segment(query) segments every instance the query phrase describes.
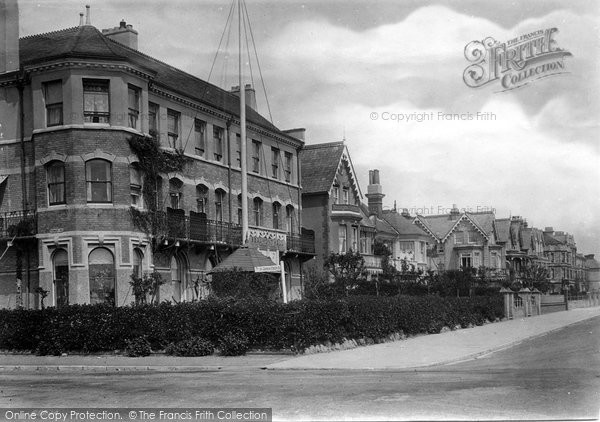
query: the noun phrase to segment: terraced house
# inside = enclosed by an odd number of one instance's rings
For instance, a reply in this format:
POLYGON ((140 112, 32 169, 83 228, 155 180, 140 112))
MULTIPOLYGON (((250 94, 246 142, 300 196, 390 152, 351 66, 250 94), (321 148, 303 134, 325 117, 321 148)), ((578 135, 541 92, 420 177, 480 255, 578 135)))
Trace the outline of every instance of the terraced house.
POLYGON ((207 272, 242 243, 240 223, 242 201, 247 201, 250 217, 248 244, 255 245, 275 262, 284 261, 289 298, 300 294, 302 262, 313 256, 312 237, 302 235, 299 151, 304 145, 299 132, 285 133, 257 113, 254 94, 250 86, 241 88, 247 100, 248 140, 248 197, 241 198, 239 87, 229 92, 137 51, 138 33, 127 23, 101 31, 90 24, 89 14, 79 26, 18 39, 18 11, 15 3, 2 17, 1 44, 4 58, 0 72, 0 138, 0 253, 6 252, 0 263, 0 307, 40 307, 39 289, 49 292, 44 304, 58 306, 77 303, 108 303, 121 306, 134 301, 129 282, 131 273, 138 275, 155 270, 168 282, 160 288, 159 300, 186 301, 202 298, 206 293, 207 272), (143 150, 132 148, 136 140, 157 139, 161 149, 180 159, 179 165, 162 172, 148 185, 148 170, 142 165, 143 150), (162 230, 152 231, 142 223, 149 219, 162 230))

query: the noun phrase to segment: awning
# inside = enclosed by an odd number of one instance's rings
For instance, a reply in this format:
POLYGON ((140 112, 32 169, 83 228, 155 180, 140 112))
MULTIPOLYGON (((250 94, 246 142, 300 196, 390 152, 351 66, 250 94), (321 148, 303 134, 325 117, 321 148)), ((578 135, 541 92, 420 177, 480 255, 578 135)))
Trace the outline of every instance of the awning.
POLYGON ((280 273, 281 269, 280 265, 275 264, 270 258, 266 256, 253 246, 247 246, 245 247, 241 247, 235 251, 209 272, 209 274, 221 271, 225 271, 237 269, 237 270, 245 272, 280 273))

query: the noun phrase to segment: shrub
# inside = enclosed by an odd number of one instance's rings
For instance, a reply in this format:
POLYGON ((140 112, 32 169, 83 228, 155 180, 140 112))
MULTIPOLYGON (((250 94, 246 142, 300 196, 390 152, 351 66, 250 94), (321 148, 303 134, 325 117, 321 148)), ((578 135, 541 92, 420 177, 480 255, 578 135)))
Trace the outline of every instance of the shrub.
POLYGON ((284 304, 260 298, 235 299, 231 298, 210 298, 206 300, 176 304, 144 305, 117 307, 106 305, 70 305, 58 309, 53 307, 37 310, 0 310, 0 350, 28 350, 48 354, 73 351, 92 352, 120 350, 146 351, 162 349, 171 344, 170 349, 174 351, 179 342, 202 338, 225 351, 236 350, 239 342, 244 353, 248 348, 302 350, 313 345, 365 338, 382 339, 393 333, 402 332, 408 335, 437 332, 444 326, 452 327, 482 324, 487 320, 492 321, 503 316, 503 300, 499 295, 465 298, 434 296, 350 296, 339 299, 302 300, 284 304))
POLYGON ((214 348, 211 342, 201 337, 194 337, 189 339, 183 340, 176 343, 170 343, 165 350, 166 354, 170 355, 190 357, 205 356, 212 355, 214 352, 214 348))
POLYGON ((35 351, 35 356, 45 356, 49 355, 54 356, 61 356, 64 351, 63 345, 57 341, 49 339, 51 340, 44 340, 40 341, 35 351))
POLYGON ((224 356, 238 356, 245 355, 249 348, 249 340, 243 332, 237 330, 230 332, 226 333, 219 341, 220 354, 224 356))
POLYGON ((151 348, 150 344, 146 338, 142 336, 130 340, 126 340, 126 345, 125 354, 130 357, 134 357, 149 356, 151 353, 151 348))
POLYGON ((280 296, 278 279, 274 275, 266 273, 249 273, 233 268, 235 269, 224 271, 218 271, 213 273, 211 287, 212 293, 219 297, 234 297, 240 299, 251 298, 276 299, 280 296))

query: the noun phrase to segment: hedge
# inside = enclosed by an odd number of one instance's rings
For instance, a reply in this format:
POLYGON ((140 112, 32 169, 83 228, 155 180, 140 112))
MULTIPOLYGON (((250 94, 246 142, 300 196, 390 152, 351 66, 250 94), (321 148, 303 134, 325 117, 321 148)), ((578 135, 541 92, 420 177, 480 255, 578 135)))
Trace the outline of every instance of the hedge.
POLYGON ((230 336, 241 333, 248 339, 249 348, 274 350, 285 349, 300 351, 309 346, 348 339, 370 338, 377 341, 393 333, 402 332, 406 334, 437 333, 444 327, 480 325, 486 320, 492 321, 503 316, 502 297, 447 298, 436 296, 406 296, 386 297, 352 296, 341 300, 317 301, 300 301, 284 304, 262 299, 212 299, 189 303, 114 307, 106 305, 73 305, 61 308, 48 308, 41 310, 0 310, 0 349, 17 351, 36 350, 40 344, 58 344, 63 351, 94 352, 124 350, 130 341, 142 337, 148 340, 153 350, 162 350, 170 344, 194 337, 201 337, 217 345, 230 336))

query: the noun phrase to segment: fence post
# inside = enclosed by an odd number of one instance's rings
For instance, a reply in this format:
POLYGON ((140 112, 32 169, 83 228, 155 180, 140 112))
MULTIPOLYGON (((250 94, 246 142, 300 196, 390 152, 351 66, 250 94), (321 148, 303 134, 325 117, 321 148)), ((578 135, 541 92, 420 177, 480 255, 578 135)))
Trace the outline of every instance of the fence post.
POLYGON ((526 288, 521 288, 518 293, 523 298, 524 306, 525 317, 527 317, 531 316, 531 293, 529 289, 529 288, 524 287, 526 288))
POLYGON ((531 292, 532 293, 532 297, 535 301, 535 315, 541 315, 541 293, 538 289, 534 288, 531 292))
POLYGON ((508 320, 513 318, 512 311, 512 305, 513 291, 509 289, 503 287, 500 291, 501 294, 503 294, 504 304, 504 310, 505 316, 508 320))

